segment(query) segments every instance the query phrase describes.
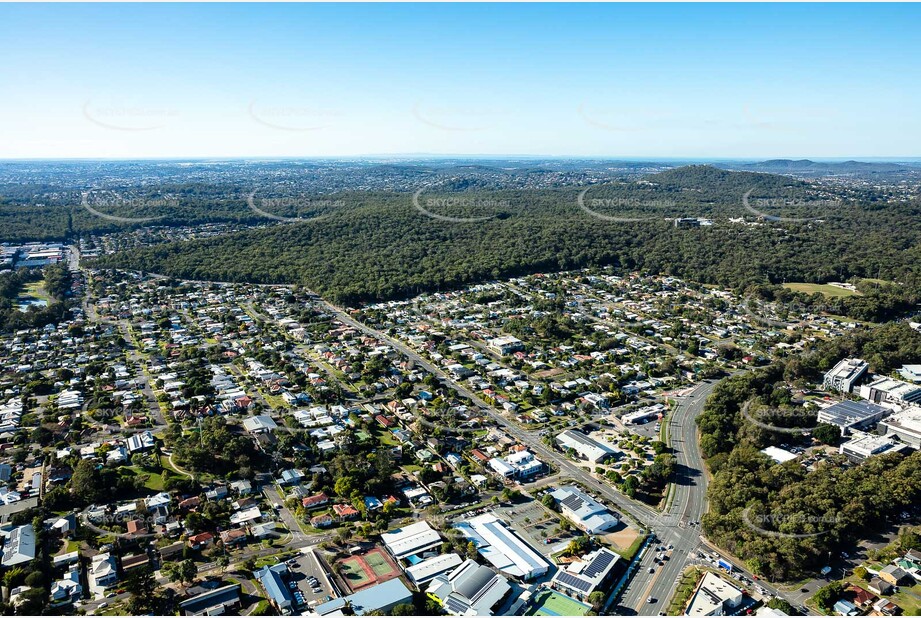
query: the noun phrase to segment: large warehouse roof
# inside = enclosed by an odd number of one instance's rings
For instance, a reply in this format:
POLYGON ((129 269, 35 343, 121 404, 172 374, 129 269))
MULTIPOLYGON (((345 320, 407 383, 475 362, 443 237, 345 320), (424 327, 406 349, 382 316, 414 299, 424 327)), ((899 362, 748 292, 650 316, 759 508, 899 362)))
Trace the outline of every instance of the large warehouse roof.
POLYGON ((393 556, 399 559, 425 551, 441 544, 442 540, 438 532, 433 529, 427 522, 423 521, 405 527, 396 529, 381 535, 382 540, 393 556))
POLYGON ((547 572, 550 566, 544 558, 507 528, 498 518, 488 513, 459 523, 455 527, 461 531, 465 537, 474 542, 479 553, 498 569, 512 576, 528 579, 542 575, 547 572))

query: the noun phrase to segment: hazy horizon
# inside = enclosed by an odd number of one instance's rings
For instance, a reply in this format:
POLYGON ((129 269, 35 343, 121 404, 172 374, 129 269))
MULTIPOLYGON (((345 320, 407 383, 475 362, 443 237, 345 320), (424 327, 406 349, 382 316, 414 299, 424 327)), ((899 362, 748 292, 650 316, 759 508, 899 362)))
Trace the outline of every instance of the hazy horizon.
POLYGON ((0 159, 138 159, 448 157, 726 160, 911 158, 921 140, 921 84, 910 78, 921 59, 919 5, 823 4, 614 5, 248 4, 0 4, 0 78, 9 94, 0 104, 0 159))

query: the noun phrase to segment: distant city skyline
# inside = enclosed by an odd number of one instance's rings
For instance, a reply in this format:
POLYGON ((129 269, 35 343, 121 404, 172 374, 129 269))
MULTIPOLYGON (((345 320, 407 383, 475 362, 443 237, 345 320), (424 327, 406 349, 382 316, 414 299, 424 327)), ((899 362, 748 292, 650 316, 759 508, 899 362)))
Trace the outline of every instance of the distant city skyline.
POLYGON ((538 157, 650 160, 720 160, 788 158, 908 161, 921 156, 921 83, 912 78, 921 62, 921 6, 909 4, 647 4, 586 5, 182 4, 0 4, 0 80, 6 95, 0 102, 0 159, 102 159, 538 157))

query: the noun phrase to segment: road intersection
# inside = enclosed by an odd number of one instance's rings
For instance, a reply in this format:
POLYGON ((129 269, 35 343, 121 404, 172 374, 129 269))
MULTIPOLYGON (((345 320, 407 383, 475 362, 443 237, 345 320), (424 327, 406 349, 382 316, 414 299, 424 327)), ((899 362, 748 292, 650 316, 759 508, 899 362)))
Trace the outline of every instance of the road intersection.
MULTIPOLYGON (((404 343, 351 317, 346 311, 322 299, 321 303, 343 323, 387 343, 440 379, 442 383, 475 405, 514 438, 529 447, 536 456, 552 463, 563 476, 574 480, 600 495, 657 536, 659 542, 650 545, 635 575, 624 589, 619 603, 613 607, 615 612, 627 615, 659 613, 671 596, 685 568, 696 560, 696 554, 702 550, 731 562, 735 571, 751 580, 757 579, 734 560, 730 560, 714 547, 705 543, 700 530, 700 521, 707 508, 706 492, 707 484, 706 470, 697 437, 696 419, 716 385, 716 381, 703 382, 677 399, 678 405, 669 418, 670 445, 676 457, 677 468, 672 497, 665 511, 661 512, 631 499, 543 443, 537 432, 524 430, 485 402, 474 393, 404 343), (664 566, 653 566, 655 549, 662 545, 673 548, 664 566), (646 603, 649 598, 655 599, 655 604, 646 603)), ((763 582, 758 582, 768 596, 788 597, 784 593, 763 582)))

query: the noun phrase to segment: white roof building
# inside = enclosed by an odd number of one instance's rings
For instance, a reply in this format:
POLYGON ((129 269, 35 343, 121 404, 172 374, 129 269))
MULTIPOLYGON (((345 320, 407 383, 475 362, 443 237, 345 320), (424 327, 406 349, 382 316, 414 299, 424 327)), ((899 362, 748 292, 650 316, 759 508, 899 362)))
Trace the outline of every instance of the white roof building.
POLYGON ((885 435, 896 437, 916 449, 921 449, 921 407, 916 406, 912 406, 901 412, 892 415, 880 423, 880 427, 885 429, 885 435))
POLYGON ((528 451, 520 451, 506 456, 503 458, 494 458, 489 461, 489 466, 502 477, 506 478, 514 477, 521 478, 528 478, 540 473, 544 470, 544 464, 528 451))
POLYGON ((541 576, 548 572, 550 565, 543 557, 510 530, 495 515, 486 514, 458 523, 454 526, 469 540, 473 541, 479 553, 495 567, 506 574, 527 580, 541 576))
POLYGON ((581 432, 570 430, 566 430, 558 435, 556 438, 557 443, 564 449, 573 449, 581 458, 594 463, 598 463, 602 462, 608 458, 618 454, 618 450, 609 444, 595 440, 581 432))
POLYGON ((87 571, 87 579, 90 590, 97 598, 102 598, 105 594, 106 589, 116 584, 118 580, 115 558, 108 553, 102 553, 92 557, 90 566, 87 571))
POLYGON ((422 521, 405 527, 381 534, 382 541, 393 556, 398 559, 421 553, 440 545, 442 541, 440 534, 426 522, 422 521))
POLYGON ((574 486, 566 486, 551 492, 551 496, 556 500, 563 514, 580 528, 591 534, 596 534, 612 528, 619 524, 619 520, 604 506, 574 486))
POLYGON ((846 393, 850 393, 853 388, 863 377, 867 372, 870 366, 866 362, 860 359, 843 359, 837 363, 834 367, 825 374, 823 382, 823 387, 827 389, 846 393))
POLYGON ((31 523, 14 528, 6 533, 3 545, 2 566, 9 567, 28 562, 34 559, 36 547, 34 529, 31 523))
POLYGON ((783 463, 797 459, 797 455, 791 452, 775 446, 770 446, 760 451, 778 463, 783 463))
POLYGON ((405 573, 416 586, 421 586, 427 583, 439 575, 456 569, 464 560, 456 553, 449 553, 435 556, 427 559, 417 564, 411 566, 405 569, 405 573))
POLYGON ((903 378, 912 382, 921 383, 921 365, 914 364, 912 365, 904 365, 899 371, 903 378))
POLYGON ((243 423, 245 430, 251 433, 271 432, 277 429, 277 424, 270 416, 264 415, 259 415, 246 418, 243 423))
POLYGON ((130 436, 127 441, 127 448, 130 453, 147 450, 154 447, 155 443, 152 433, 149 431, 146 431, 130 436))
POLYGON ((743 591, 731 583, 712 572, 707 572, 695 592, 686 610, 685 615, 692 616, 709 616, 724 615, 726 611, 731 610, 739 606, 743 599, 743 591))
POLYGON ((839 453, 843 454, 854 460, 861 461, 871 456, 880 454, 889 451, 898 446, 892 437, 859 432, 854 432, 852 439, 840 445, 839 449, 839 453))
POLYGON ((601 587, 611 574, 614 567, 620 556, 607 548, 601 548, 585 556, 584 560, 572 562, 559 570, 551 581, 551 586, 560 589, 576 598, 584 600, 593 592, 601 587))
POLYGON ((510 592, 511 587, 506 579, 485 566, 479 565, 473 560, 468 559, 449 575, 440 575, 433 579, 425 592, 440 599, 447 614, 458 616, 485 616, 492 615, 492 609, 510 592))
POLYGON ((921 401, 921 386, 882 376, 878 376, 872 381, 860 387, 859 391, 861 397, 875 403, 884 403, 888 402, 905 405, 921 401))

